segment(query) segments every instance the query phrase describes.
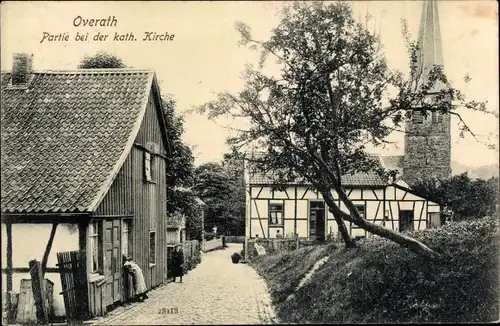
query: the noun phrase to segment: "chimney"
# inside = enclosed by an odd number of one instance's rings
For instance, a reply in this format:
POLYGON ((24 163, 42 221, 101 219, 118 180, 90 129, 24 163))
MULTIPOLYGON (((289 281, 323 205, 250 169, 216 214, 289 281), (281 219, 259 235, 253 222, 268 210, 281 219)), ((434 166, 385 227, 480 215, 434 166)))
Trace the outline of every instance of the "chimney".
POLYGON ((12 85, 20 85, 27 84, 30 80, 31 75, 32 71, 32 67, 33 55, 29 55, 25 53, 16 53, 13 55, 12 78, 12 85))

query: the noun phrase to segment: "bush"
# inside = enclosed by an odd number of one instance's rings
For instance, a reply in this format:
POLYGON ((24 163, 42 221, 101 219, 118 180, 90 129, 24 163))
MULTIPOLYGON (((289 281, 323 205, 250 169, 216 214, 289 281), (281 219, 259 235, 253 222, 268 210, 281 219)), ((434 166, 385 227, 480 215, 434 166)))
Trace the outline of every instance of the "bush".
POLYGON ((254 265, 267 281, 280 318, 283 322, 326 323, 384 323, 485 322, 497 320, 499 315, 499 259, 498 218, 485 218, 468 222, 456 223, 439 228, 413 232, 412 235, 443 255, 440 261, 432 262, 389 241, 375 236, 359 240, 357 248, 346 250, 341 247, 329 248, 330 259, 313 274, 309 282, 295 292, 295 296, 287 301, 282 300, 295 289, 295 281, 301 273, 299 267, 305 269, 305 265, 311 265, 321 257, 317 252, 322 246, 302 248, 286 254, 256 258, 254 265))
POLYGON ((487 215, 495 214, 498 200, 498 191, 499 181, 497 176, 486 180, 477 179, 473 180, 465 173, 453 176, 451 178, 439 180, 437 179, 424 179, 417 182, 411 187, 415 192, 440 204, 447 207, 454 212, 454 220, 458 221, 483 217, 487 215))
POLYGON ((211 232, 205 232, 205 240, 208 241, 212 240, 216 238, 216 234, 211 232))

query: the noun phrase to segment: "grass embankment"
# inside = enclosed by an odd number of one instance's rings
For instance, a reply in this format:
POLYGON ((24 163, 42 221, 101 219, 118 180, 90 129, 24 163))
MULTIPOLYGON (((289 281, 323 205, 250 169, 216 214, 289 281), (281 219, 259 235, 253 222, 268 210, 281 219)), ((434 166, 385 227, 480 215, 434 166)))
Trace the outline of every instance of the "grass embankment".
POLYGON ((251 263, 267 281, 278 316, 283 322, 299 323, 360 323, 364 322, 381 323, 452 322, 493 321, 499 318, 499 255, 498 220, 489 218, 445 226, 440 228, 414 232, 412 235, 443 255, 443 259, 437 262, 430 261, 384 239, 374 237, 358 242, 358 248, 346 250, 339 244, 334 244, 302 248, 297 251, 255 258, 251 263), (318 259, 330 255, 328 261, 312 275, 311 279, 302 288, 295 290, 301 279, 318 259), (289 301, 285 299, 294 292, 289 301))

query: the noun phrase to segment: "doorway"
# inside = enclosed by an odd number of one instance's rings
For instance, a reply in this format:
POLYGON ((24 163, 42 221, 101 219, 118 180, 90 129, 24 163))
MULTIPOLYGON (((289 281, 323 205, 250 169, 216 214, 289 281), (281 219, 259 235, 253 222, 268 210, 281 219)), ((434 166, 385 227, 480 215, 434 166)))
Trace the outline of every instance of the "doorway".
POLYGON ((107 305, 109 306, 121 301, 122 291, 121 287, 122 279, 122 267, 121 244, 120 238, 121 232, 121 219, 117 219, 113 220, 104 220, 104 246, 105 248, 104 275, 106 279, 106 293, 107 305))
POLYGON ((399 215, 399 229, 401 232, 406 231, 413 231, 414 229, 414 211, 412 210, 400 210, 399 215))
POLYGON ((310 201, 309 212, 309 238, 312 240, 325 241, 325 205, 324 201, 310 201))

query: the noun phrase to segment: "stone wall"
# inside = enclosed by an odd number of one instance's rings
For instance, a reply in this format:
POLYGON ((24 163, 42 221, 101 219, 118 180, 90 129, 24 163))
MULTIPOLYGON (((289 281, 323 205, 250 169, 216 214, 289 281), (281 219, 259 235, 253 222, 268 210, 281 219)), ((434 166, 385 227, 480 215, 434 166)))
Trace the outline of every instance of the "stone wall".
POLYGON ((437 113, 442 116, 438 120, 430 114, 423 119, 422 123, 408 123, 407 128, 407 132, 405 135, 405 150, 403 172, 404 180, 411 185, 420 178, 438 177, 436 178, 448 178, 451 174, 451 147, 450 118, 449 114, 437 113))

